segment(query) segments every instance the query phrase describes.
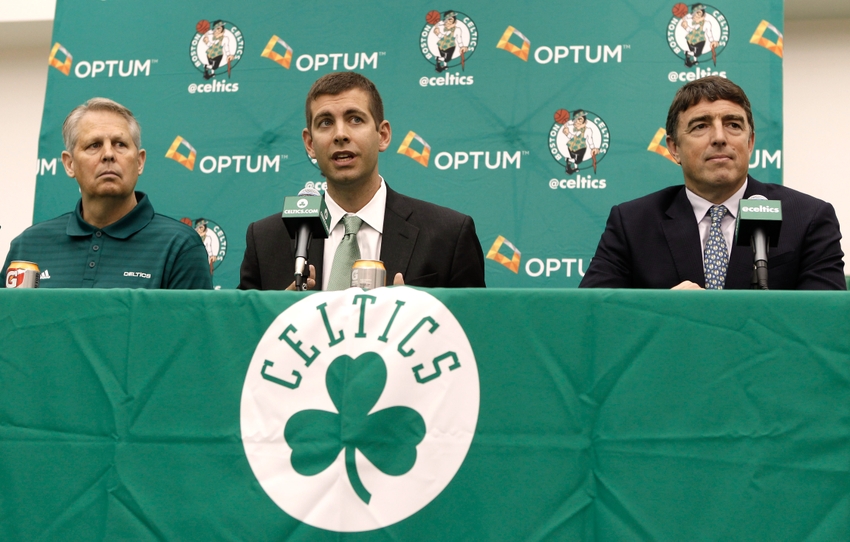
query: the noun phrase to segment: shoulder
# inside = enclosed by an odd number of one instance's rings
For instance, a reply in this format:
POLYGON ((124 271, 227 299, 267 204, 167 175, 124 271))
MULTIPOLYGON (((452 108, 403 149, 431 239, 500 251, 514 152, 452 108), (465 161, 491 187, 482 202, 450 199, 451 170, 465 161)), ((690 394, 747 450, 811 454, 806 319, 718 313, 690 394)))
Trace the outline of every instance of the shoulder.
POLYGON ((25 230, 15 238, 13 242, 20 240, 31 240, 49 237, 55 239, 55 235, 65 235, 67 231, 68 222, 73 213, 69 212, 52 219, 34 224, 25 230))
POLYGON ((634 214, 657 213, 666 211, 679 197, 684 197, 684 185, 674 185, 649 194, 614 206, 614 208, 625 214, 634 214))
POLYGON ((432 221, 432 226, 449 225, 458 226, 467 221, 472 221, 471 217, 452 209, 429 202, 406 196, 394 191, 387 187, 387 211, 393 212, 406 220, 415 222, 432 221))
MULTIPOLYGON (((830 206, 831 204, 825 201, 791 188, 781 185, 769 183, 762 183, 751 178, 748 187, 746 197, 748 197, 752 194, 759 194, 764 196, 768 199, 778 200, 796 205, 802 205, 814 207, 830 206)), ((786 211, 785 207, 782 211, 786 211)))
POLYGON ((251 223, 249 226, 249 230, 253 231, 254 235, 263 235, 268 234, 279 235, 281 231, 285 231, 285 226, 282 217, 280 213, 276 213, 251 223))
POLYGON ((203 247, 203 241, 196 231, 191 227, 186 224, 175 219, 155 212, 152 219, 143 229, 146 239, 154 238, 163 242, 167 240, 174 246, 189 248, 197 246, 203 247))

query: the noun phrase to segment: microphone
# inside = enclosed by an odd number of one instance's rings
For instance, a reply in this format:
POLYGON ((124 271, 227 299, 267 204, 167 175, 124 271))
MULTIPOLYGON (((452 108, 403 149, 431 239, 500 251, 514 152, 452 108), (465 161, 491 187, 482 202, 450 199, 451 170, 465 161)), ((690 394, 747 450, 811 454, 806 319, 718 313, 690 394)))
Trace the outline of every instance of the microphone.
POLYGON ((309 275, 308 254, 310 244, 313 237, 328 238, 329 231, 330 215, 323 198, 315 188, 303 188, 298 195, 285 197, 282 215, 282 219, 291 239, 295 240, 295 260, 294 277, 297 290, 306 290, 307 286, 306 280, 309 275))
POLYGON ((736 221, 735 242, 736 246, 751 246, 753 251, 753 258, 754 272, 751 286, 755 289, 768 290, 768 276, 767 265, 769 247, 777 247, 782 220, 781 201, 777 200, 769 200, 763 195, 753 195, 747 200, 741 200, 736 221))

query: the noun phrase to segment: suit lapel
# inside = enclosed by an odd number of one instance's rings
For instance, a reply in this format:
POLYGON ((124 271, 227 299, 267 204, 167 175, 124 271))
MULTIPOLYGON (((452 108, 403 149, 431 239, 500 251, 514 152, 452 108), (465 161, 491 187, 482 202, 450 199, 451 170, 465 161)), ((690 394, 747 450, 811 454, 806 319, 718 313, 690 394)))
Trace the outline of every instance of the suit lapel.
POLYGON ((396 273, 401 273, 406 276, 412 254, 420 229, 406 221, 412 212, 412 208, 405 203, 403 199, 387 186, 387 197, 381 244, 381 258, 387 271, 387 282, 391 284, 396 273))
POLYGON ((702 252, 700 249, 699 232, 695 218, 693 208, 687 198, 684 185, 674 198, 661 225, 665 235, 670 253, 675 265, 680 281, 690 280, 704 287, 705 283, 702 252))

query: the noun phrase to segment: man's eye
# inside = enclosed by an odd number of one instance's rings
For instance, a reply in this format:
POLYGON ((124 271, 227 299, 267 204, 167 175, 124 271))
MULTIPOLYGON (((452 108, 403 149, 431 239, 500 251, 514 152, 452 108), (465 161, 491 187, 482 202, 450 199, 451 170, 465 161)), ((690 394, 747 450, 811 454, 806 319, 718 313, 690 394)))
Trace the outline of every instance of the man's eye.
POLYGON ((355 116, 351 118, 352 122, 356 124, 362 123, 364 121, 359 117, 355 116))
POLYGON ((331 123, 329 119, 323 119, 319 121, 318 126, 323 127, 329 126, 331 123))

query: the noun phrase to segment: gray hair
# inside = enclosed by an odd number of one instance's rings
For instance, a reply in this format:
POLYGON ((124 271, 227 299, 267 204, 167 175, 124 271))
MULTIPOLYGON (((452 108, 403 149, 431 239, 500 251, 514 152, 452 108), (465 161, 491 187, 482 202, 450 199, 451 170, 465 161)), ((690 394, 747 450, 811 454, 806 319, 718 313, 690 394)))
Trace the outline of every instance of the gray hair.
POLYGON ((78 131, 77 127, 80 120, 87 112, 104 111, 115 113, 123 117, 127 122, 129 126, 130 135, 137 149, 141 149, 141 128, 131 111, 122 105, 110 99, 99 97, 95 97, 90 99, 83 104, 73 109, 68 115, 63 123, 62 134, 66 151, 71 152, 76 144, 78 136, 78 131))

